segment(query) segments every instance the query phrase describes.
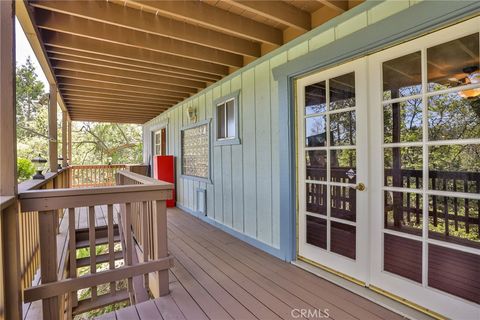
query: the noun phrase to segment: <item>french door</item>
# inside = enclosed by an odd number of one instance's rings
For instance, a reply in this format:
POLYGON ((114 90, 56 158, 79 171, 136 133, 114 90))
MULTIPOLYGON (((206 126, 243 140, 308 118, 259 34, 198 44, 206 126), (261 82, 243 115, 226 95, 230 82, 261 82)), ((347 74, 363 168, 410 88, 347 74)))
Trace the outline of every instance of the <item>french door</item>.
POLYGON ((366 59, 361 59, 356 61, 302 78, 297 80, 298 177, 298 254, 300 258, 333 270, 361 282, 366 282, 368 262, 367 249, 368 239, 367 166, 367 140, 366 59))
POLYGON ((298 258, 355 279, 374 290, 397 298, 434 315, 457 319, 480 319, 480 16, 467 21, 346 64, 297 79, 297 122, 298 258))
POLYGON ((453 319, 480 319, 480 239, 479 235, 480 213, 480 69, 479 45, 480 17, 369 56, 370 93, 369 97, 371 132, 370 130, 371 166, 370 182, 372 222, 371 260, 370 286, 386 291, 428 309, 453 319))

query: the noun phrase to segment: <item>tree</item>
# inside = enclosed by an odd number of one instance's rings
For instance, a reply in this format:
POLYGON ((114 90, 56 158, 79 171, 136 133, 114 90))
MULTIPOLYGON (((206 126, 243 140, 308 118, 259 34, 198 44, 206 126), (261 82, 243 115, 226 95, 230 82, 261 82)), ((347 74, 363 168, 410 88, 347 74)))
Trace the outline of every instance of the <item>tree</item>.
MULTIPOLYGON (((73 122, 72 129, 72 155, 71 164, 106 164, 111 157, 112 163, 142 163, 142 130, 140 125, 81 122, 73 122)), ((17 154, 19 158, 29 159, 39 154, 47 158, 49 145, 48 130, 48 110, 49 96, 43 84, 39 79, 34 66, 29 57, 24 65, 17 66, 16 86, 17 94, 16 99, 17 133, 17 154)), ((62 130, 58 127, 58 148, 61 149, 62 130)), ((59 109, 57 126, 61 126, 62 113, 59 109)))

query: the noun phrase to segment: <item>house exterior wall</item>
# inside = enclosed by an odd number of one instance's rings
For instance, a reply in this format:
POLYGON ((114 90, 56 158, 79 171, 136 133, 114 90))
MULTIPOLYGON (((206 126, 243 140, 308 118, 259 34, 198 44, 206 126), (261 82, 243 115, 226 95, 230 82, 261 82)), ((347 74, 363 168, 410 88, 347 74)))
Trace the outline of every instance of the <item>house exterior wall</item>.
MULTIPOLYGON (((148 122, 144 126, 144 161, 149 162, 152 156, 152 132, 167 124, 168 154, 176 156, 177 188, 177 206, 192 213, 196 212, 197 188, 206 189, 206 215, 203 219, 264 250, 283 259, 291 260, 293 248, 285 248, 294 245, 293 239, 287 240, 281 238, 294 237, 292 228, 285 232, 284 212, 293 216, 292 210, 295 191, 291 177, 285 180, 286 168, 294 169, 294 163, 285 159, 285 143, 290 143, 286 137, 292 132, 290 128, 286 128, 282 108, 289 104, 290 99, 286 81, 279 82, 272 69, 287 69, 305 56, 310 56, 314 53, 321 57, 322 50, 353 34, 361 36, 363 31, 368 27, 391 18, 406 10, 414 10, 419 2, 424 10, 429 10, 428 6, 440 5, 432 1, 367 1, 257 60, 207 88, 148 122), (214 100, 240 90, 239 113, 240 145, 215 146, 211 132, 210 169, 211 183, 181 176, 180 137, 181 128, 190 125, 187 110, 191 105, 197 109, 197 121, 213 118, 214 100), (283 200, 289 197, 291 201, 287 203, 283 200)), ((289 153, 295 151, 289 146, 289 153)))

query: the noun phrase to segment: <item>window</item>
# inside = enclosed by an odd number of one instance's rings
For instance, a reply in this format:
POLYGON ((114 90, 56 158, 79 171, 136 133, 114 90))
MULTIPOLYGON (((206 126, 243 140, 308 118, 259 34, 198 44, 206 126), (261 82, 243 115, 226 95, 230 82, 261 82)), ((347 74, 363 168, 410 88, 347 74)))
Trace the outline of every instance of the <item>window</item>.
POLYGON ((166 155, 166 128, 162 128, 154 133, 154 155, 166 155))
POLYGON ((216 108, 215 117, 215 131, 216 135, 215 144, 219 145, 232 144, 239 144, 238 123, 238 92, 237 92, 217 100, 215 104, 216 108))
POLYGON ((207 120, 181 130, 181 155, 182 175, 197 178, 209 180, 209 170, 210 158, 209 160, 210 148, 209 123, 207 120))

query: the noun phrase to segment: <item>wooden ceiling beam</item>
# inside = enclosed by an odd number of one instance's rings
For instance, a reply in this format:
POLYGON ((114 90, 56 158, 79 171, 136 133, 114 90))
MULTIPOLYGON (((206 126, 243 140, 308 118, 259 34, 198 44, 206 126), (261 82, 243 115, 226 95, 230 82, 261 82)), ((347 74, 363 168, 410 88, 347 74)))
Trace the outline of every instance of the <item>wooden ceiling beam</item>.
POLYGON ((59 87, 62 88, 66 87, 71 88, 83 89, 92 90, 101 90, 105 92, 117 93, 124 94, 143 95, 150 98, 174 98, 185 99, 191 95, 187 93, 181 93, 173 92, 162 90, 155 90, 148 88, 137 88, 118 84, 114 85, 112 84, 108 84, 103 82, 74 79, 61 78, 57 81, 59 81, 59 87))
POLYGON ((303 31, 309 31, 311 28, 311 19, 310 14, 282 1, 276 1, 273 3, 270 1, 264 1, 262 0, 256 1, 225 0, 224 1, 236 7, 259 15, 290 27, 303 31))
POLYGON ((325 6, 335 10, 336 11, 337 11, 340 13, 342 13, 348 10, 349 8, 349 1, 347 0, 315 0, 317 1, 325 6))
POLYGON ((171 19, 125 6, 103 1, 93 1, 91 0, 78 2, 72 1, 42 1, 29 2, 34 7, 62 13, 130 29, 134 30, 167 37, 229 52, 252 57, 259 57, 261 53, 260 44, 206 28, 171 19))
POLYGON ((120 123, 139 124, 143 124, 153 118, 146 117, 138 119, 130 117, 119 117, 116 115, 91 115, 87 113, 85 114, 79 113, 81 114, 71 114, 71 121, 86 122, 92 122, 115 123, 120 123))
POLYGON ((91 20, 76 17, 61 13, 39 9, 35 10, 35 17, 36 23, 39 28, 73 35, 108 42, 119 45, 118 50, 125 46, 154 51, 166 54, 218 64, 226 66, 239 67, 243 67, 243 56, 238 54, 224 51, 165 37, 103 23, 91 20))
POLYGON ((168 101, 173 103, 177 103, 182 100, 182 98, 164 97, 156 97, 146 96, 145 94, 127 93, 120 91, 115 91, 93 88, 71 86, 63 85, 59 87, 63 94, 78 95, 84 95, 108 98, 120 99, 136 101, 152 102, 163 101, 168 101))
POLYGON ((115 95, 104 95, 96 93, 82 92, 77 92, 66 89, 62 89, 62 95, 66 98, 75 98, 98 99, 115 102, 130 102, 142 104, 152 104, 156 105, 163 104, 174 104, 178 103, 178 100, 170 99, 165 99, 151 100, 141 99, 137 96, 133 96, 127 97, 115 95))
POLYGON ((42 30, 42 37, 45 44, 52 47, 70 49, 113 57, 125 58, 165 66, 173 66, 181 69, 198 71, 223 76, 228 75, 228 67, 221 65, 162 53, 154 51, 141 49, 127 46, 121 46, 108 42, 81 37, 68 34, 60 34, 50 31, 42 30))
MULTIPOLYGON (((117 112, 97 112, 90 110, 81 110, 69 109, 72 113, 73 116, 82 114, 86 116, 89 116, 97 118, 99 117, 102 118, 108 117, 111 119, 136 119, 144 121, 151 119, 161 114, 161 112, 154 114, 145 114, 140 116, 136 116, 136 115, 131 113, 117 112)), ((110 121, 114 121, 116 120, 112 120, 110 121)))
POLYGON ((140 110, 140 111, 133 109, 128 109, 106 108, 101 108, 94 106, 86 105, 82 105, 69 103, 67 105, 69 109, 73 112, 90 112, 93 114, 97 113, 110 114, 119 114, 128 115, 134 117, 154 117, 168 109, 146 110, 140 110))
POLYGON ((115 108, 109 109, 105 108, 101 109, 90 106, 79 105, 75 104, 68 104, 68 106, 73 113, 78 112, 76 113, 85 112, 89 112, 93 114, 118 114, 141 118, 144 117, 154 117, 168 109, 163 109, 144 111, 140 112, 134 109, 113 109, 115 108))
MULTIPOLYGON (((127 63, 122 63, 114 62, 112 57, 108 60, 108 57, 103 57, 99 54, 96 58, 90 57, 80 57, 78 52, 76 55, 71 54, 57 53, 59 50, 52 49, 51 51, 47 48, 48 55, 50 60, 70 62, 92 66, 113 68, 118 70, 131 71, 135 71, 141 73, 156 75, 163 75, 176 78, 208 82, 217 81, 222 77, 205 74, 190 72, 180 69, 172 72, 168 70, 170 68, 164 68, 160 67, 156 68, 152 68, 152 65, 148 64, 148 69, 140 64, 142 63, 131 60, 126 60, 127 63)), ((85 56, 88 53, 80 53, 85 56)))
POLYGON ((181 79, 164 75, 155 75, 132 71, 123 71, 105 66, 101 67, 97 66, 91 66, 87 64, 82 64, 74 62, 60 61, 52 61, 52 67, 55 69, 72 71, 76 71, 94 74, 103 75, 134 80, 138 80, 156 83, 171 84, 189 88, 204 89, 207 83, 193 80, 181 79))
POLYGON ((82 80, 102 82, 112 84, 119 84, 133 87, 154 89, 180 93, 187 93, 192 94, 197 93, 197 89, 193 88, 184 87, 176 85, 160 84, 154 84, 150 82, 137 80, 133 80, 116 77, 107 75, 103 75, 93 74, 85 72, 64 70, 57 70, 56 73, 57 79, 62 78, 77 79, 82 80))
POLYGON ((64 98, 67 103, 80 103, 97 104, 117 106, 134 106, 140 109, 149 109, 161 107, 169 107, 173 104, 167 102, 155 104, 146 104, 137 102, 127 101, 116 101, 106 100, 98 98, 80 97, 65 96, 64 98))
POLYGON ((283 38, 282 31, 240 15, 234 14, 199 1, 186 1, 164 0, 159 1, 145 0, 128 1, 137 5, 167 16, 186 21, 226 33, 256 41, 278 46, 283 45, 283 38))

